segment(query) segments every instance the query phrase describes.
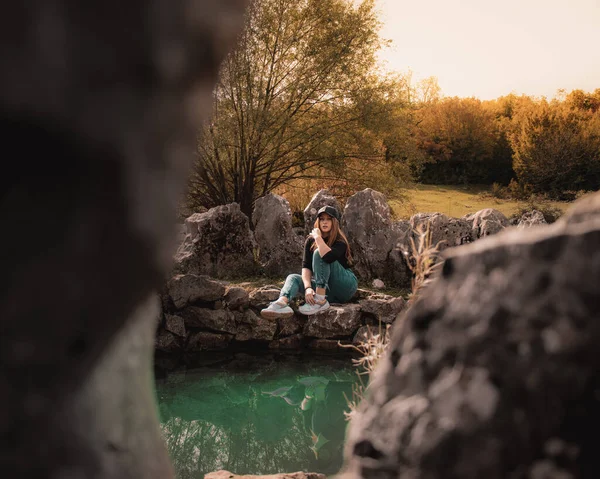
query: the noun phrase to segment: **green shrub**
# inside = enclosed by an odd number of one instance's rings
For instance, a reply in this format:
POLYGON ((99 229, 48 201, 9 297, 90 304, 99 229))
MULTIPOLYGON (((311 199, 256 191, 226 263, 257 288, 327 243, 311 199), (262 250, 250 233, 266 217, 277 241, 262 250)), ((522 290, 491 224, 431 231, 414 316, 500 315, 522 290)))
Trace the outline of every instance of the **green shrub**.
POLYGON ((490 192, 491 196, 495 198, 502 199, 508 199, 510 195, 509 194, 507 187, 504 186, 499 183, 495 182, 494 182, 491 187, 490 192))

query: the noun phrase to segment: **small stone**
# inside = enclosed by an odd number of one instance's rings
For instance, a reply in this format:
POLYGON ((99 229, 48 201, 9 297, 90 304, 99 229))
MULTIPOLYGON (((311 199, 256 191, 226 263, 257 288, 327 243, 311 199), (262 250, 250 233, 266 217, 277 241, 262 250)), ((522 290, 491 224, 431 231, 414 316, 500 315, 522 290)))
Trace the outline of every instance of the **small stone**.
POLYGON ((213 306, 213 309, 218 310, 224 309, 224 303, 222 300, 218 300, 217 302, 216 300, 213 306))
POLYGON ((236 286, 232 287, 228 287, 224 297, 224 301, 227 308, 231 310, 242 310, 248 308, 249 304, 249 295, 247 291, 243 287, 236 286))
POLYGON ((372 283, 372 287, 376 289, 384 289, 385 287, 385 283, 380 279, 374 279, 372 283))
POLYGON ((185 338, 186 334, 185 326, 183 318, 179 316, 166 314, 165 317, 165 330, 166 330, 180 337, 185 338))

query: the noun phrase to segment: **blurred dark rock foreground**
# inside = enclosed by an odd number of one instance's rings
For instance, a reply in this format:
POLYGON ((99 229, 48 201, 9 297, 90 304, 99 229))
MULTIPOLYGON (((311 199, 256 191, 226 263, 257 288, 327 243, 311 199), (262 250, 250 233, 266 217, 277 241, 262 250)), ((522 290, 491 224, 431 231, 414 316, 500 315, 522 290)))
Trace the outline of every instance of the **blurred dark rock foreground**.
POLYGON ((160 437, 152 393, 151 360, 158 305, 150 293, 160 285, 174 254, 176 209, 195 150, 195 131, 210 112, 212 91, 219 64, 241 28, 245 0, 137 0, 125 1, 27 0, 3 3, 0 18, 0 117, 4 170, 0 176, 1 259, 0 316, 0 476, 8 478, 165 478, 173 475, 160 437))

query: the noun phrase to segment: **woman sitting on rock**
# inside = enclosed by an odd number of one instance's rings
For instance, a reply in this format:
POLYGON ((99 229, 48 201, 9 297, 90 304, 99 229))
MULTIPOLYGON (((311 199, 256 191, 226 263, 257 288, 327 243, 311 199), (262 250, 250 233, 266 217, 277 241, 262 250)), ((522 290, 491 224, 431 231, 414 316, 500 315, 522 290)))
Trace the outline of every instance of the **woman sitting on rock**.
POLYGON ((329 301, 336 303, 344 303, 349 301, 355 294, 358 284, 356 277, 349 267, 352 260, 349 245, 346 237, 340 228, 338 211, 330 206, 324 206, 318 212, 314 227, 305 243, 302 267, 302 274, 291 274, 287 277, 278 299, 261 311, 261 316, 271 319, 293 316, 294 312, 289 305, 291 299, 295 298, 299 293, 303 293, 305 298, 305 304, 299 307, 299 312, 306 315, 311 315, 327 310, 330 306, 329 301))

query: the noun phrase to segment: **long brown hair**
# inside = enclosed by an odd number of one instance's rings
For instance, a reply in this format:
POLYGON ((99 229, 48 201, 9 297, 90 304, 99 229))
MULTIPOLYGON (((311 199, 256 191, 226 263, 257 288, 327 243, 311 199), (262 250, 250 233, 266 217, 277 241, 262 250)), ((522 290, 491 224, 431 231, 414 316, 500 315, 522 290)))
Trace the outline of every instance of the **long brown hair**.
MULTIPOLYGON (((340 227, 339 222, 335 217, 330 216, 332 223, 332 227, 328 237, 323 239, 325 240, 327 245, 331 248, 336 241, 339 240, 343 241, 346 245, 346 252, 345 256, 349 264, 353 261, 349 244, 347 238, 343 232, 340 227)), ((314 228, 320 228, 320 219, 318 216, 314 224, 314 228)), ((314 251, 317 247, 316 240, 311 247, 311 251, 314 251)))

